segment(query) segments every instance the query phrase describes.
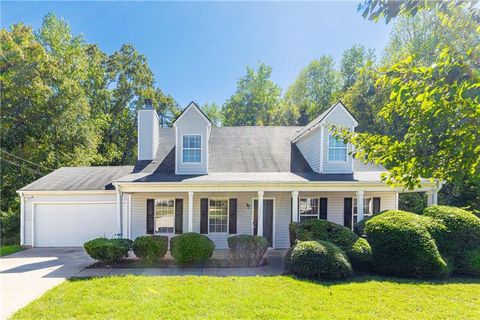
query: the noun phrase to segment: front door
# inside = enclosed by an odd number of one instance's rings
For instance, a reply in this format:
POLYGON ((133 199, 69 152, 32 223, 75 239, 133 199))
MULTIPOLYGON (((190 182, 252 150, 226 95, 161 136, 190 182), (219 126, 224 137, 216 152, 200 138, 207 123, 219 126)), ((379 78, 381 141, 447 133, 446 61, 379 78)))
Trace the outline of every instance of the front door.
MULTIPOLYGON (((263 217, 263 236, 267 238, 271 247, 273 243, 273 209, 274 199, 265 199, 263 204, 264 208, 263 217)), ((256 198, 254 201, 253 226, 254 230, 254 235, 258 235, 258 200, 256 198)))

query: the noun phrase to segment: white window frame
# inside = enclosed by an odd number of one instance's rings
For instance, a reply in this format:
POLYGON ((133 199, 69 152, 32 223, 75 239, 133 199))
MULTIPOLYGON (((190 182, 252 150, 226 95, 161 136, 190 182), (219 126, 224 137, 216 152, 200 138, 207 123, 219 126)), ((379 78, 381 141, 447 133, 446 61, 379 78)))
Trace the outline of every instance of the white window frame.
MULTIPOLYGON (((365 206, 368 202, 368 211, 364 211, 364 218, 373 216, 373 197, 364 197, 364 209, 365 207, 365 206)), ((352 201, 352 228, 355 224, 354 221, 354 217, 357 217, 358 215, 358 209, 357 205, 358 201, 357 198, 353 198, 352 201), (357 213, 355 213, 355 208, 357 208, 357 213)))
POLYGON ((174 198, 156 198, 154 204, 154 234, 165 235, 174 235, 175 233, 175 217, 176 199, 174 198), (174 219, 173 228, 173 232, 171 233, 161 233, 156 230, 158 230, 157 223, 157 201, 170 201, 173 200, 173 215, 174 219))
POLYGON ((230 209, 229 211, 230 198, 218 198, 214 197, 216 198, 208 198, 208 221, 207 219, 208 225, 208 234, 228 234, 229 232, 229 221, 230 209), (227 212, 226 210, 227 216, 226 231, 224 232, 214 232, 210 231, 210 202, 211 200, 216 201, 226 201, 227 203, 227 212))
POLYGON ((299 218, 299 222, 301 222, 301 217, 316 217, 316 219, 320 219, 320 198, 316 197, 299 197, 299 204, 298 208, 299 218), (301 202, 303 198, 303 200, 307 199, 309 201, 316 199, 317 201, 317 214, 302 214, 301 209, 301 202))
POLYGON ((181 137, 182 148, 181 149, 181 162, 182 164, 195 165, 201 165, 203 162, 202 152, 203 142, 203 135, 201 134, 182 134, 181 137), (190 150, 200 150, 200 161, 198 162, 185 162, 184 159, 184 151, 185 149, 190 150), (200 148, 188 148, 184 147, 183 142, 184 144, 184 136, 199 136, 200 138, 200 148))
POLYGON ((331 133, 328 133, 327 146, 327 162, 331 162, 344 163, 348 162, 348 143, 345 144, 345 147, 330 147, 330 138, 332 137, 336 139, 338 138, 334 137, 331 133), (330 160, 330 148, 338 150, 341 149, 345 149, 345 160, 330 160))

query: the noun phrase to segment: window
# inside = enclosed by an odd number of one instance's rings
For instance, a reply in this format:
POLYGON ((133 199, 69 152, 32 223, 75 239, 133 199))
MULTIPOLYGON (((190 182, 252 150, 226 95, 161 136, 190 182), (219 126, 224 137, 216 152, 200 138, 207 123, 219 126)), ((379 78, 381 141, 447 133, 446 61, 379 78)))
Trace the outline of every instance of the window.
POLYGON ((175 199, 157 199, 155 209, 155 233, 163 233, 172 234, 174 233, 175 213, 175 199))
POLYGON ((201 163, 201 135, 183 135, 182 156, 182 161, 185 163, 201 163))
POLYGON ((318 198, 300 198, 299 212, 300 214, 300 222, 312 219, 318 219, 319 215, 318 198))
MULTIPOLYGON (((373 205, 372 198, 364 198, 364 218, 367 217, 372 216, 373 212, 373 208, 372 207, 373 205)), ((356 224, 358 219, 357 212, 357 200, 355 197, 353 200, 353 216, 352 214, 353 221, 353 225, 355 225, 356 224)))
POLYGON ((328 156, 328 160, 331 161, 347 161, 347 146, 343 141, 342 139, 337 138, 329 133, 329 141, 328 156))
POLYGON ((228 199, 209 199, 208 222, 209 220, 209 233, 226 233, 228 230, 228 199))

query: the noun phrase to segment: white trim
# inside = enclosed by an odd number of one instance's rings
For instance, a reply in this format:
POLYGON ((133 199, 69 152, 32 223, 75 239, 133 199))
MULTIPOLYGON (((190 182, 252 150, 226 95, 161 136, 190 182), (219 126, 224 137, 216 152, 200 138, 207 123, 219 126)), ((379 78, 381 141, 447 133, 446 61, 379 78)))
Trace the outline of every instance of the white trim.
POLYGON ((291 218, 292 222, 299 222, 299 192, 297 191, 293 191, 292 194, 292 205, 291 203, 292 209, 292 216, 291 218))
POLYGON ((25 243, 25 201, 24 197, 22 193, 19 193, 20 197, 20 225, 20 245, 24 245, 25 243))
MULTIPOLYGON (((353 144, 351 143, 347 143, 347 154, 348 152, 348 145, 352 146, 351 147, 351 155, 349 156, 351 163, 351 171, 353 174, 354 170, 354 160, 353 153, 355 148, 353 144)), ((351 130, 352 134, 354 132, 355 126, 352 125, 351 130)), ((348 158, 348 153, 347 156, 348 158)))
MULTIPOLYGON (((174 126, 175 130, 175 140, 176 138, 175 145, 175 174, 178 175, 178 157, 177 153, 179 152, 177 145, 178 139, 178 127, 174 126)), ((183 141, 182 142, 183 144, 183 141)))
POLYGON ((85 194, 115 194, 117 190, 31 190, 33 191, 25 190, 18 190, 17 193, 21 193, 25 195, 36 195, 53 194, 51 193, 58 194, 66 195, 85 194))
POLYGON ((123 238, 123 197, 122 193, 118 187, 117 190, 117 214, 118 222, 117 229, 118 227, 117 233, 119 237, 123 238))
MULTIPOLYGON (((272 248, 275 249, 276 233, 276 198, 274 197, 264 197, 263 200, 273 200, 273 208, 272 229, 272 248)), ((258 202, 258 197, 253 197, 251 200, 251 234, 254 235, 254 224, 253 226, 254 218, 254 203, 256 199, 258 202)), ((257 232, 258 230, 258 224, 257 226, 257 232)), ((258 231, 257 234, 258 236, 258 231)))
POLYGON ((189 191, 188 194, 188 232, 193 232, 193 205, 194 193, 193 191, 189 191))
POLYGON ((181 164, 190 165, 203 165, 203 154, 202 156, 203 150, 203 134, 199 134, 195 133, 192 134, 188 133, 184 133, 186 134, 181 134, 181 164), (183 137, 186 136, 200 136, 200 148, 186 148, 192 150, 196 150, 200 149, 200 162, 184 162, 183 157, 184 146, 183 145, 183 137))
MULTIPOLYGON (((397 191, 395 194, 395 210, 398 210, 399 208, 399 194, 397 191)), ((381 208, 380 209, 381 211, 381 208)))
POLYGON ((132 235, 132 194, 129 194, 128 197, 128 239, 131 239, 132 235))
POLYGON ((330 151, 330 137, 333 137, 338 140, 338 138, 333 135, 333 134, 329 132, 328 134, 327 145, 327 155, 326 159, 327 163, 347 163, 348 161, 348 143, 344 145, 346 146, 344 147, 333 147, 331 148, 338 149, 345 149, 345 156, 346 154, 345 160, 331 160, 329 159, 330 151))
POLYGON ((211 121, 206 117, 196 104, 195 102, 191 101, 186 108, 178 118, 174 121, 173 126, 176 126, 176 123, 188 112, 190 108, 195 107, 196 110, 202 117, 207 123, 211 125, 211 121))
POLYGON ((323 173, 324 169, 324 159, 325 153, 324 155, 325 135, 325 127, 323 123, 322 124, 320 128, 320 156, 319 169, 319 173, 323 173))
MULTIPOLYGON (((229 208, 230 202, 230 198, 226 197, 207 197, 208 201, 207 220, 207 227, 208 235, 228 235, 229 233, 229 224, 230 206, 229 208), (226 200, 227 202, 227 222, 226 227, 227 225, 227 231, 225 232, 210 232, 210 200, 216 201, 219 200, 221 201, 226 200)), ((237 222, 238 224, 238 219, 237 222)))

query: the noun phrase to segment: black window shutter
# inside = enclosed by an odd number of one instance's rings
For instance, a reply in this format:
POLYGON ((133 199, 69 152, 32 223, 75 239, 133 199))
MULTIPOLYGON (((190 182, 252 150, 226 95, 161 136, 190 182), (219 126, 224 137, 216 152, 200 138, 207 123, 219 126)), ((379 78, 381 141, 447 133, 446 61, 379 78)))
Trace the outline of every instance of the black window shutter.
POLYGON ((344 198, 344 226, 350 228, 352 228, 352 198, 344 198))
POLYGON ((147 234, 154 234, 154 199, 147 199, 146 208, 146 230, 147 234))
POLYGON ((200 233, 203 234, 208 234, 208 198, 203 198, 199 201, 201 201, 200 210, 200 233))
POLYGON ((380 212, 381 208, 381 198, 379 197, 374 197, 373 200, 373 214, 376 214, 380 212))
POLYGON ((237 199, 233 198, 232 198, 230 199, 229 200, 229 234, 236 234, 237 232, 237 199))
POLYGON ((183 199, 175 199, 175 233, 178 234, 182 234, 183 232, 183 199))
POLYGON ((320 219, 322 219, 327 220, 327 216, 328 202, 328 198, 320 198, 320 216, 319 214, 320 219))

